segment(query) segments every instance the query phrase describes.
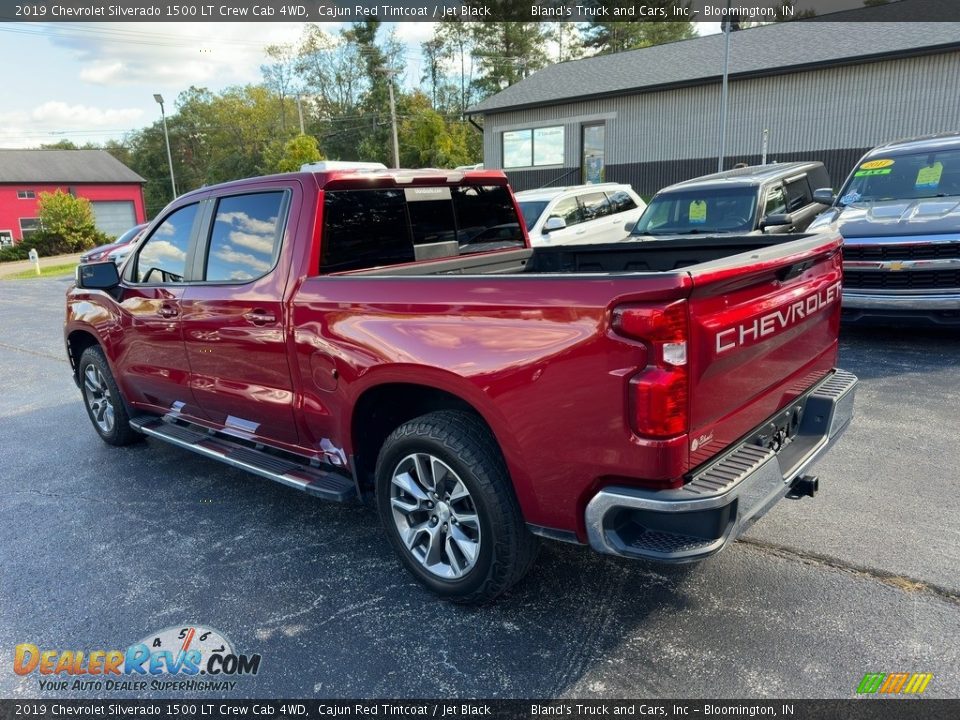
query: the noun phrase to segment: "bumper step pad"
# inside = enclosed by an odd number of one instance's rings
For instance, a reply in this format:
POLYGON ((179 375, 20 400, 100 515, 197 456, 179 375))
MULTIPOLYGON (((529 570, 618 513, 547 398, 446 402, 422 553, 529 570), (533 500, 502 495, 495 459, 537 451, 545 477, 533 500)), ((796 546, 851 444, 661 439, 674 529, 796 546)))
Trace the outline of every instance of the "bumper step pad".
POLYGON ((193 426, 174 424, 153 416, 142 416, 131 419, 130 423, 138 431, 150 437, 156 438, 185 449, 327 500, 343 502, 356 498, 356 487, 351 479, 244 445, 236 441, 193 426))

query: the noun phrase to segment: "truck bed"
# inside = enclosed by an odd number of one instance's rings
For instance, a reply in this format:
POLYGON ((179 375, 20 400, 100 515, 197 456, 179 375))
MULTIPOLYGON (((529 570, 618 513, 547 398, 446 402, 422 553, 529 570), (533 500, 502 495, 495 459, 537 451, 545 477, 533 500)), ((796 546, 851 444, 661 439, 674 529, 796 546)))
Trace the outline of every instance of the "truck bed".
POLYGON ((713 236, 691 239, 687 238, 659 241, 627 241, 609 244, 571 245, 526 249, 442 258, 429 261, 343 273, 352 276, 399 276, 521 274, 567 274, 662 273, 715 262, 741 254, 755 252, 810 237, 807 233, 769 236, 713 236))

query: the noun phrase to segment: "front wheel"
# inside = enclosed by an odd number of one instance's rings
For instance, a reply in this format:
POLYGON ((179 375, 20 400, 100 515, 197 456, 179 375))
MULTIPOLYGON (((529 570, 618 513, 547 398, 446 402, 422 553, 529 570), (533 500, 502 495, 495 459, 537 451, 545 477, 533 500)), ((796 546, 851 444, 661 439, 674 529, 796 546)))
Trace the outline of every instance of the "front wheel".
POLYGON ((130 426, 128 413, 103 352, 97 345, 86 349, 81 356, 78 373, 86 409, 94 428, 103 440, 109 444, 117 446, 129 445, 143 437, 130 426))
POLYGON ((457 411, 439 411, 416 418, 398 427, 385 441, 377 462, 376 487, 378 509, 391 543, 407 569, 423 584, 442 597, 461 603, 478 603, 491 600, 520 580, 534 562, 538 545, 536 537, 527 530, 501 454, 487 427, 474 415, 457 411))

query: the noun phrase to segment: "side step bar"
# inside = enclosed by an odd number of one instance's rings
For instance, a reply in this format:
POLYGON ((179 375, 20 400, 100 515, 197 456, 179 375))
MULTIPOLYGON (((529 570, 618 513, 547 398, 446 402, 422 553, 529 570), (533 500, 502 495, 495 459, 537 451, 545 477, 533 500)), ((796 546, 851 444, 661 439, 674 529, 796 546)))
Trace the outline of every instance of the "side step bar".
POLYGON ((347 478, 270 454, 194 427, 169 423, 155 416, 142 416, 130 419, 131 426, 142 433, 223 463, 255 474, 327 500, 343 502, 356 498, 356 489, 353 481, 347 478))

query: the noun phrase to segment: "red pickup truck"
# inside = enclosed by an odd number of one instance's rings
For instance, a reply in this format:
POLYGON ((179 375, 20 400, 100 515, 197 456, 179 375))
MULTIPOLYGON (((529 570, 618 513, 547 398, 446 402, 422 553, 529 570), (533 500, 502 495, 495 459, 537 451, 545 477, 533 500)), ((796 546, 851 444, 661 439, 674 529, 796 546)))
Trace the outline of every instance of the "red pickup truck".
POLYGON ((783 496, 814 495, 818 481, 806 471, 834 442, 852 419, 855 377, 836 368, 841 290, 841 239, 834 234, 718 237, 532 249, 506 177, 494 171, 322 169, 210 186, 178 198, 154 220, 120 271, 111 263, 81 265, 67 295, 65 337, 70 363, 95 429, 108 444, 123 445, 148 435, 331 501, 373 498, 391 543, 411 573, 439 595, 465 603, 489 600, 520 579, 533 563, 539 536, 582 544, 615 555, 678 562, 705 558, 731 541, 783 496))

